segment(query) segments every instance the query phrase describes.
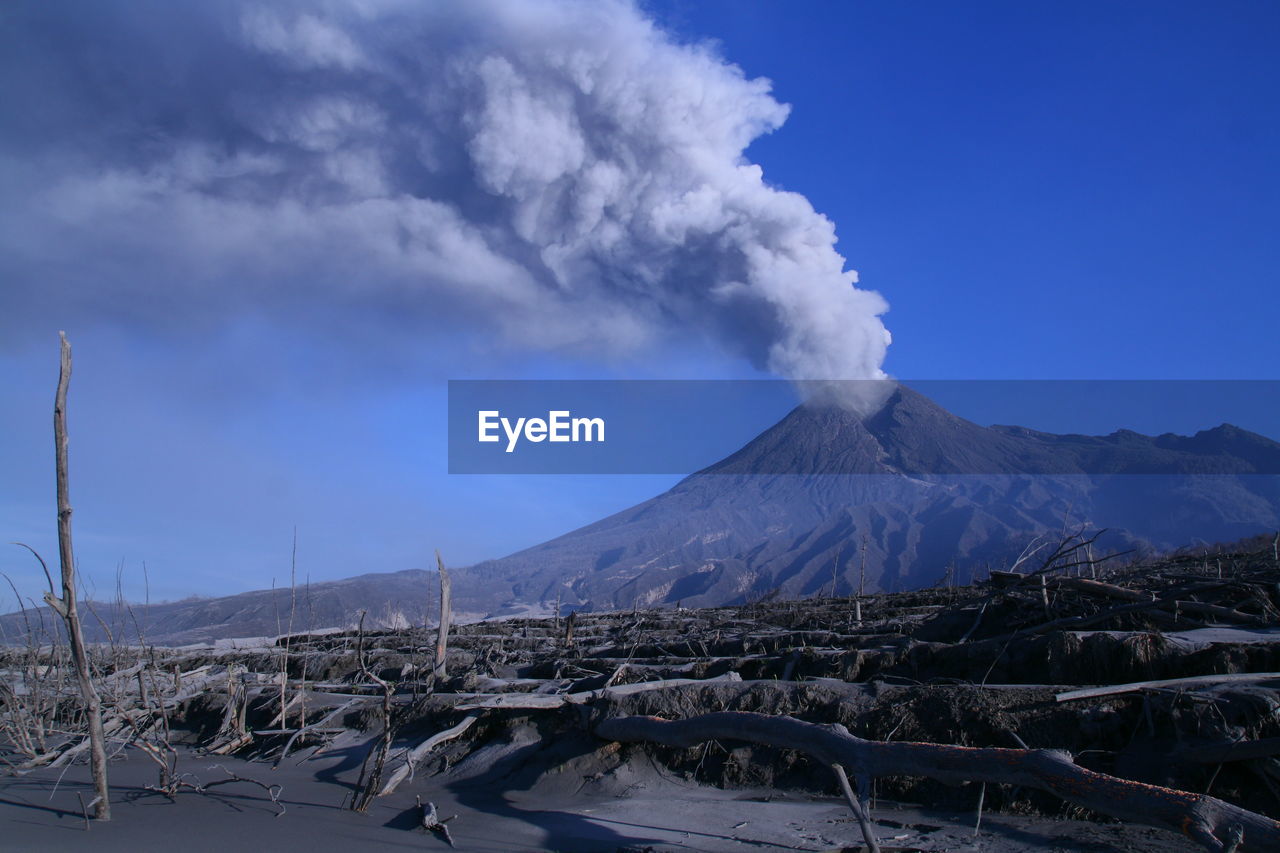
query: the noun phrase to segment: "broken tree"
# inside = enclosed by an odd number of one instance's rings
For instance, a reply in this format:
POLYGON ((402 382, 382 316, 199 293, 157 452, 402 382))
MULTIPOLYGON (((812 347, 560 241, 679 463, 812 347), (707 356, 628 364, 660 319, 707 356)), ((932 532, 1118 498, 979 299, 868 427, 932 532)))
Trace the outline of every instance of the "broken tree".
POLYGON ((69 497, 68 478, 68 440, 66 424, 66 401, 72 366, 71 348, 64 332, 60 332, 60 368, 54 410, 57 508, 57 523, 62 585, 62 597, 57 597, 50 590, 44 597, 47 604, 58 613, 65 623, 87 724, 95 798, 92 803, 96 820, 110 820, 109 792, 107 780, 105 738, 101 713, 101 700, 93 684, 77 607, 76 574, 71 533, 72 508, 69 497))

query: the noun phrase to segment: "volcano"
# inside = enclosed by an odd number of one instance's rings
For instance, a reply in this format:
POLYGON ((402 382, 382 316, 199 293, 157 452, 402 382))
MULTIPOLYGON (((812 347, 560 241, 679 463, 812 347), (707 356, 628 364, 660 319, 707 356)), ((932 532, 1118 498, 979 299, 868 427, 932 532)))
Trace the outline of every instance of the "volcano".
POLYGON ((496 613, 559 600, 570 606, 600 610, 673 604, 708 606, 739 603, 770 593, 791 597, 909 589, 933 585, 945 576, 964 582, 991 568, 1006 567, 1034 539, 1081 526, 1108 529, 1099 546, 1114 549, 1171 548, 1201 542, 1228 541, 1280 527, 1279 443, 1227 424, 1189 436, 1148 436, 1125 430, 1105 436, 1057 435, 1008 425, 985 427, 960 418, 903 385, 898 387, 878 412, 864 418, 842 409, 800 406, 734 454, 686 478, 664 494, 535 547, 469 568, 458 575, 469 610, 496 613))
MULTIPOLYGON (((918 393, 900 385, 879 411, 865 418, 838 408, 801 406, 736 452, 648 501, 534 547, 454 572, 453 601, 458 621, 505 615, 544 613, 558 601, 567 608, 599 610, 677 605, 696 607, 742 603, 772 594, 788 598, 922 588, 950 579, 962 584, 1013 562, 1036 537, 1056 541, 1066 530, 1107 528, 1098 549, 1162 549, 1241 538, 1280 528, 1280 443, 1227 424, 1189 436, 1148 436, 1124 430, 1106 436, 1056 435, 1018 427, 981 426, 957 417, 918 393)), ((172 644, 279 633, 281 614, 290 612, 288 588, 135 608, 127 613, 108 603, 95 606, 102 621, 128 636, 134 617, 144 620, 151 641, 172 644)), ((367 610, 370 625, 418 624, 434 614, 434 572, 407 570, 310 585, 305 594, 308 627, 351 626, 367 610)), ((15 614, 0 618, 1 636, 23 636, 23 618, 15 614)), ((92 621, 85 626, 92 638, 106 639, 92 621)))

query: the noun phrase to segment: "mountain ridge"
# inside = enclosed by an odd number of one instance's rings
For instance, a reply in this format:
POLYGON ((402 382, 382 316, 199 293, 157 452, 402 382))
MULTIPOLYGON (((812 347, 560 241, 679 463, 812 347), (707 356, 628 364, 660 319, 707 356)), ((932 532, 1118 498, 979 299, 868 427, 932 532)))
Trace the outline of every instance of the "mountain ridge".
POLYGON ((828 407, 799 407, 737 451, 681 481, 661 495, 541 544, 471 568, 488 582, 510 583, 513 601, 561 597, 587 607, 624 607, 636 603, 671 603, 681 590, 700 589, 686 602, 695 607, 735 601, 780 585, 789 594, 812 594, 817 562, 838 562, 833 585, 848 591, 850 567, 828 547, 797 567, 795 555, 812 549, 815 537, 841 545, 841 535, 872 539, 865 571, 875 587, 896 588, 931 583, 927 561, 997 562, 1015 543, 1061 527, 1067 519, 1119 528, 1110 536, 1117 546, 1178 546, 1187 539, 1226 540, 1280 525, 1280 497, 1275 478, 1248 479, 1255 472, 1280 470, 1280 443, 1228 424, 1188 436, 1145 436, 1121 429, 1110 436, 1061 435, 1016 427, 983 427, 952 414, 919 393, 900 385, 879 410, 866 418, 828 407), (1168 525, 1123 507, 1144 502, 1179 521, 1168 525), (695 585, 681 577, 713 572, 733 580, 695 585), (1190 525, 1187 511, 1169 512, 1188 502, 1205 518, 1190 525), (601 570, 618 584, 601 583, 601 570))
MULTIPOLYGON (((574 610, 673 605, 706 606, 737 603, 772 592, 791 597, 881 589, 891 591, 932 585, 946 572, 970 575, 1008 563, 1033 539, 1075 524, 1110 529, 1102 548, 1170 548, 1200 541, 1227 541, 1280 527, 1280 476, 1255 476, 1259 471, 1280 471, 1280 443, 1228 423, 1187 436, 1118 430, 1107 436, 1062 435, 1014 426, 981 426, 955 415, 912 389, 898 386, 878 411, 864 417, 834 407, 801 405, 731 455, 686 477, 660 495, 513 554, 453 571, 455 607, 463 618, 541 613, 558 600, 574 610)), ((434 615, 434 571, 402 570, 310 585, 306 623, 311 628, 351 624, 360 609, 369 610, 370 624, 429 621, 434 615)), ((197 602, 151 605, 145 614, 167 643, 272 634, 288 590, 264 590, 197 602)), ((0 626, 12 635, 19 621, 13 615, 0 617, 0 626)))

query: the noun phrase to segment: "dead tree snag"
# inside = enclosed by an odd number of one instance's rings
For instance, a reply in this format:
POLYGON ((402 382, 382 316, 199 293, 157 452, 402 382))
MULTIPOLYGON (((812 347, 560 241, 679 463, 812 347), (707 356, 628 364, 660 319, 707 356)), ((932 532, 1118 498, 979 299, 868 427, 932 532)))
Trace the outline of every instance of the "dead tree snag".
POLYGON ((438 683, 446 678, 446 663, 448 636, 451 623, 451 581, 438 549, 435 554, 438 567, 441 595, 439 621, 433 675, 433 680, 438 683))
POLYGON ((61 599, 49 591, 44 597, 47 604, 62 618, 65 623, 88 729, 88 739, 96 798, 92 803, 95 819, 106 821, 110 819, 110 804, 107 778, 105 740, 101 711, 101 700, 93 684, 77 607, 76 572, 72 543, 71 526, 72 507, 69 498, 68 475, 68 440, 66 422, 66 401, 72 366, 71 348, 64 332, 60 332, 60 369, 55 400, 54 417, 57 511, 57 524, 62 582, 61 599))

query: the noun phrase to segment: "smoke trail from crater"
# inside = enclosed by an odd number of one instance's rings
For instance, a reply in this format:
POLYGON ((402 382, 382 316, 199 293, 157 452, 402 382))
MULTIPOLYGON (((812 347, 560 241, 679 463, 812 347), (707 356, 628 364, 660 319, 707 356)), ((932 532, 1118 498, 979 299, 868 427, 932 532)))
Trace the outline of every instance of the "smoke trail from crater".
POLYGON ((679 43, 630 3, 615 0, 523 0, 173 3, 95 2, 14 5, 0 31, 0 96, 6 129, 0 149, 0 260, 0 328, 79 317, 136 328, 215 325, 245 313, 288 318, 342 345, 346 326, 377 317, 390 335, 425 335, 444 322, 469 325, 517 347, 558 352, 632 354, 683 336, 704 337, 757 365, 792 379, 878 378, 889 337, 879 317, 888 307, 878 294, 855 288, 856 275, 834 249, 835 227, 800 195, 771 187, 743 153, 752 140, 782 126, 789 109, 772 98, 768 81, 749 78, 707 46, 679 43))

